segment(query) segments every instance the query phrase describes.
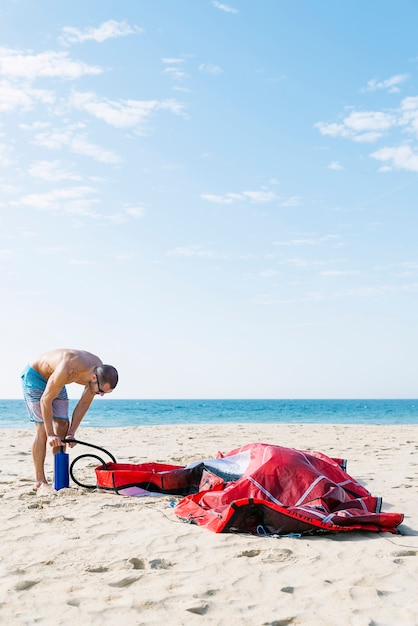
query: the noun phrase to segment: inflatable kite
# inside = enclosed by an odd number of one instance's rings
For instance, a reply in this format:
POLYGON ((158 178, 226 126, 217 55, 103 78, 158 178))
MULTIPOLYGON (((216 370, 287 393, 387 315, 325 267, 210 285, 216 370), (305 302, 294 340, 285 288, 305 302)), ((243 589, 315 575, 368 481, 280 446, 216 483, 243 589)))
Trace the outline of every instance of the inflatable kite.
POLYGON ((397 533, 397 527, 403 520, 403 514, 391 512, 381 512, 381 498, 372 496, 367 489, 345 472, 345 460, 328 457, 320 452, 306 451, 255 442, 233 450, 225 455, 219 453, 216 459, 199 461, 186 466, 155 463, 133 464, 105 463, 95 469, 98 488, 129 496, 150 495, 171 495, 184 496, 174 507, 175 514, 184 521, 196 524, 217 533, 236 532, 276 536, 294 534, 300 535, 327 532, 368 531, 397 533))

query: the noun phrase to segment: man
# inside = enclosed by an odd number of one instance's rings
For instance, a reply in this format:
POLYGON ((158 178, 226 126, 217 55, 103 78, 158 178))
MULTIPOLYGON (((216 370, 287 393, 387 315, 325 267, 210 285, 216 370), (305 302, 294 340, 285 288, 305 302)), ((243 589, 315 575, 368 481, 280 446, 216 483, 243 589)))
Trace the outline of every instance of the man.
MULTIPOLYGON (((73 438, 95 395, 103 395, 110 392, 116 387, 118 380, 118 372, 113 366, 103 364, 98 357, 86 351, 67 349, 56 349, 41 355, 26 367, 21 376, 24 396, 30 418, 35 424, 36 431, 32 447, 32 453, 35 470, 35 490, 49 488, 44 467, 47 445, 51 446, 54 454, 58 452, 64 438, 73 438), (75 383, 85 386, 84 390, 72 414, 71 423, 69 419, 69 402, 65 385, 75 383)), ((70 448, 77 444, 69 443, 70 448)))

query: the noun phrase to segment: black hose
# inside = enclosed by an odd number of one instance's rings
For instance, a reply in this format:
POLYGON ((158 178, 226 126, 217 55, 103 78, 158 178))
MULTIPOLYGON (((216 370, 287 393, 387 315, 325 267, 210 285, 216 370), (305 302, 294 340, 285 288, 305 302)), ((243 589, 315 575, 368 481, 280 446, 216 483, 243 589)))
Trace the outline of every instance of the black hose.
MULTIPOLYGON (((98 459, 106 470, 106 462, 100 457, 94 454, 82 454, 77 457, 72 461, 69 472, 72 479, 76 484, 82 487, 89 489, 95 489, 97 486, 97 484, 93 485, 84 484, 75 478, 74 473, 74 466, 80 459, 88 457, 98 459)), ((72 442, 94 448, 99 450, 103 452, 108 455, 111 459, 113 463, 117 463, 115 457, 109 452, 105 449, 101 447, 96 445, 71 438, 62 439, 63 443, 68 443, 72 442)))

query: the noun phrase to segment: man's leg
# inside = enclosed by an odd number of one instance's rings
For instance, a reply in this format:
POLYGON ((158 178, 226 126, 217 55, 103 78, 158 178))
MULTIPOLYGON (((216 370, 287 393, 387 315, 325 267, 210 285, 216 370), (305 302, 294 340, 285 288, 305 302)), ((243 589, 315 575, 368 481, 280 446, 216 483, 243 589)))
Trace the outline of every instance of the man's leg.
POLYGON ((36 479, 35 489, 37 489, 43 484, 47 484, 47 479, 46 479, 44 466, 46 453, 46 444, 47 440, 45 428, 43 423, 35 423, 35 435, 32 446, 32 454, 35 470, 35 481, 36 479))
MULTIPOLYGON (((69 425, 69 420, 59 419, 53 419, 54 429, 55 434, 62 439, 65 439, 66 436, 68 431, 69 425)), ((59 452, 60 448, 58 447, 54 447, 53 449, 53 453, 55 454, 59 452)), ((64 447, 65 449, 65 444, 62 444, 64 447)))
MULTIPOLYGON (((54 431, 59 438, 65 439, 69 426, 69 421, 62 419, 53 419, 54 427, 54 431)), ((54 447, 52 450, 54 455, 55 455, 60 451, 60 447, 54 447)), ((65 444, 63 443, 62 445, 65 451, 65 444)), ((54 477, 54 485, 55 483, 55 475, 54 477)), ((55 465, 54 468, 55 470, 55 465)))

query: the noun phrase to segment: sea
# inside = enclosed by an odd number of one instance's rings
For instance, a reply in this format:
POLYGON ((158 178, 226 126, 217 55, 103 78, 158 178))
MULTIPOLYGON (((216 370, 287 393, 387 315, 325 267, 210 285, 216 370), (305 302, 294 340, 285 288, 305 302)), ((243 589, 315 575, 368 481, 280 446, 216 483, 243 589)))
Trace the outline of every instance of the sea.
MULTIPOLYGON (((93 402, 81 425, 94 428, 99 427, 113 427, 194 424, 248 423, 339 424, 402 425, 418 424, 418 400, 410 399, 315 399, 311 400, 295 399, 211 399, 207 400, 189 399, 182 400, 174 399, 170 400, 130 399, 126 400, 97 397, 93 402)), ((33 428, 33 424, 29 421, 23 400, 0 400, 0 428, 15 428, 22 429, 33 428)), ((70 412, 75 407, 77 400, 70 400, 70 412)))

